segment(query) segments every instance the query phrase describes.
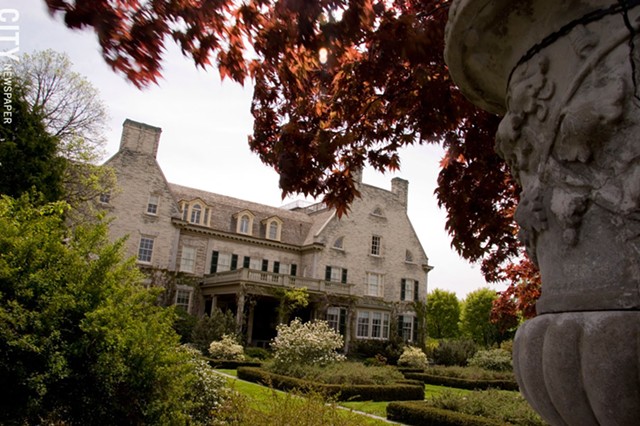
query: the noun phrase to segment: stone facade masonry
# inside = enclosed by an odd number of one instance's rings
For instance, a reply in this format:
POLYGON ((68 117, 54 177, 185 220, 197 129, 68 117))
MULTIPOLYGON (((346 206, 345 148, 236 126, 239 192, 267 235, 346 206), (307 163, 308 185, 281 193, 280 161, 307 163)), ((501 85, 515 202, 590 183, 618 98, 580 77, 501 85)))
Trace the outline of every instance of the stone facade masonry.
POLYGON ((168 183, 156 159, 162 129, 126 119, 124 124, 120 150, 105 164, 116 171, 118 189, 111 194, 108 203, 102 204, 112 218, 110 231, 113 238, 128 236, 127 249, 132 256, 138 256, 141 237, 154 239, 151 262, 139 262, 141 266, 183 273, 199 285, 191 294, 188 308, 195 314, 209 313, 215 306, 234 311, 249 344, 258 344, 271 336, 265 322, 273 322, 273 308, 278 302, 278 291, 293 287, 307 287, 312 304, 302 315, 308 318, 334 319, 336 327, 342 327, 348 341, 365 332, 379 338, 373 321, 365 330, 362 315, 385 315, 385 327, 389 331, 391 315, 413 315, 413 300, 425 301, 427 292, 428 259, 407 215, 408 181, 398 178, 393 179, 390 191, 362 183, 361 174, 357 180, 362 197, 355 200, 348 215, 338 218, 334 211, 321 204, 290 209, 278 208, 168 183), (344 315, 338 320, 329 314, 332 305, 344 315), (149 208, 150 201, 157 209, 149 208))

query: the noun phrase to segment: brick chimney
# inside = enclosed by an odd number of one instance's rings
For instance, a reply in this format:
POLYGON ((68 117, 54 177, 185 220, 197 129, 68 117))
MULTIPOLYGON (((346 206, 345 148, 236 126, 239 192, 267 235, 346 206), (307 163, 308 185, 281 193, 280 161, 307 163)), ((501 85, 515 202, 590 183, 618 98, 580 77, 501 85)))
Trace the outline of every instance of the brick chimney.
POLYGON ((123 124, 123 129, 120 146, 120 150, 127 149, 138 152, 146 153, 151 155, 155 158, 157 154, 161 132, 162 132, 161 128, 151 126, 147 124, 141 123, 128 119, 126 119, 123 124))
POLYGON ((408 204, 408 190, 409 182, 406 180, 397 177, 392 179, 391 184, 391 192, 397 196, 398 202, 406 208, 408 204))

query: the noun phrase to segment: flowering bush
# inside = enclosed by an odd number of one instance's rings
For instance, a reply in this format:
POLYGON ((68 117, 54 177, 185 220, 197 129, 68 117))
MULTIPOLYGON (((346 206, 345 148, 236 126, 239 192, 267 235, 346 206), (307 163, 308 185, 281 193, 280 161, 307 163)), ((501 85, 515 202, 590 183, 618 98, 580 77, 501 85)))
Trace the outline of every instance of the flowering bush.
POLYGON ((398 361, 398 365, 403 366, 415 368, 426 368, 428 365, 427 356, 420 348, 408 346, 404 348, 404 349, 398 361))
POLYGON ((282 324, 277 327, 277 335, 273 340, 271 346, 274 352, 274 367, 281 371, 294 364, 319 365, 326 365, 330 363, 345 360, 344 356, 336 351, 343 346, 343 337, 328 325, 327 321, 317 321, 302 323, 299 319, 295 319, 288 325, 282 324))
POLYGON ((242 346, 238 344, 234 337, 224 334, 223 333, 222 340, 210 342, 209 353, 212 358, 218 359, 242 361, 245 359, 244 350, 242 346))
POLYGON ((511 353, 502 349, 492 349, 490 350, 479 350, 469 361, 469 365, 495 371, 513 371, 511 353))
POLYGON ((233 404, 233 399, 238 397, 227 385, 225 379, 214 371, 202 357, 200 351, 184 344, 180 349, 186 353, 187 361, 186 365, 189 371, 187 380, 188 386, 187 403, 184 407, 190 419, 190 424, 197 425, 203 425, 226 424, 233 404))

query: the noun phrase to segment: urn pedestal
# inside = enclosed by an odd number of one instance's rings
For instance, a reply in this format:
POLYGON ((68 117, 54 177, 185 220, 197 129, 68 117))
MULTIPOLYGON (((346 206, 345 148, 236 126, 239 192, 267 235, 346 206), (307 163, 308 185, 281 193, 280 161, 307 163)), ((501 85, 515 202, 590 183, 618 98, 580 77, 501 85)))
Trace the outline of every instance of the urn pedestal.
POLYGON ((485 110, 504 116, 496 136, 496 150, 507 162, 523 189, 516 216, 528 253, 541 270, 543 293, 537 305, 538 316, 519 327, 514 344, 514 367, 522 393, 543 418, 553 425, 639 425, 640 421, 640 6, 634 1, 558 0, 452 0, 446 36, 445 58, 454 81, 467 98, 485 110))

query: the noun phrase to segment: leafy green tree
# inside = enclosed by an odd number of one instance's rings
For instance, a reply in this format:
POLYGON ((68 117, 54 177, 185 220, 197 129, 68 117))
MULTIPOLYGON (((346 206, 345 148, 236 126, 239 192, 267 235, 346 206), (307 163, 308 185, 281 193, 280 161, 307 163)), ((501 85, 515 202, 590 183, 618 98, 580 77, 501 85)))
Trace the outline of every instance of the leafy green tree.
POLYGON ((187 424, 190 411, 198 409, 193 402, 193 388, 201 381, 188 352, 178 350, 178 337, 171 328, 174 318, 173 310, 156 306, 157 294, 143 286, 142 277, 133 260, 123 261, 123 241, 109 243, 106 224, 100 223, 68 229, 65 225, 66 203, 58 202, 34 207, 26 195, 17 200, 5 196, 0 199, 0 384, 0 424, 101 424, 187 424))
POLYGON ((459 326, 461 310, 460 303, 455 293, 439 289, 433 289, 427 296, 427 332, 429 337, 438 339, 447 338, 455 338, 460 335, 459 326))
POLYGON ((236 331, 236 319, 232 312, 228 310, 224 312, 220 309, 216 307, 212 311, 210 316, 205 315, 197 319, 191 333, 191 341, 193 345, 203 353, 207 354, 211 342, 216 341, 221 339, 223 335, 234 335, 236 331))
POLYGON ((491 321, 491 314, 494 301, 498 296, 496 291, 486 288, 481 288, 468 294, 462 305, 461 320, 461 330, 463 335, 471 339, 480 345, 488 347, 500 341, 502 336, 499 329, 499 325, 491 321))
POLYGON ((36 110, 32 110, 24 99, 24 93, 22 87, 18 85, 12 85, 11 102, 12 113, 9 120, 4 120, 0 128, 0 193, 14 197, 33 191, 41 193, 45 201, 55 201, 61 199, 63 192, 63 178, 67 162, 58 156, 58 139, 47 133, 40 113, 36 110))

